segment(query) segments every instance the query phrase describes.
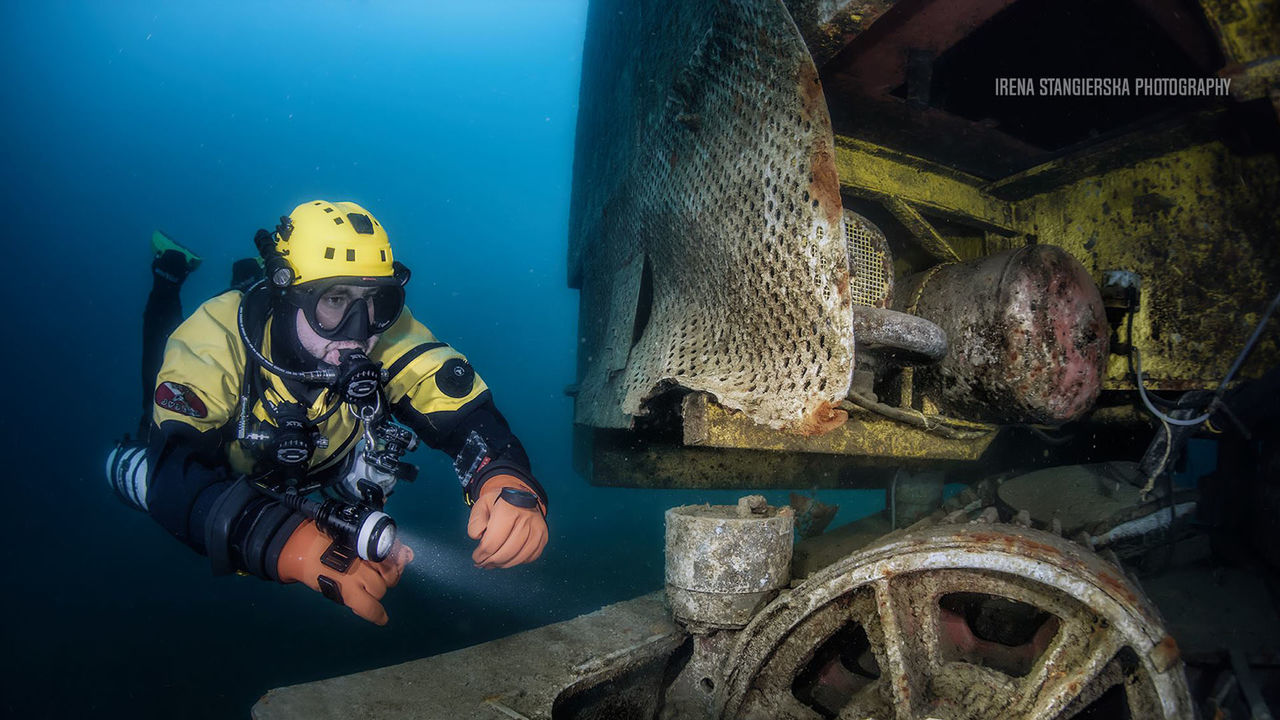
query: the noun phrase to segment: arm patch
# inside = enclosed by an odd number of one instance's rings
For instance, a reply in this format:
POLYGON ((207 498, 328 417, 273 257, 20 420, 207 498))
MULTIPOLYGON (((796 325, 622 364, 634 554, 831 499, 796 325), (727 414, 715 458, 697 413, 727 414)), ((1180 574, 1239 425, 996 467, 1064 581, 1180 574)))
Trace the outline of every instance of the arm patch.
POLYGON ((188 386, 170 381, 163 381, 158 384, 154 397, 155 404, 170 411, 198 419, 202 419, 208 417, 208 411, 205 405, 198 395, 188 386))
POLYGON ((451 358, 442 365, 435 375, 436 384, 442 393, 453 398, 462 398, 471 393, 475 380, 475 373, 471 366, 464 360, 460 358, 451 358))

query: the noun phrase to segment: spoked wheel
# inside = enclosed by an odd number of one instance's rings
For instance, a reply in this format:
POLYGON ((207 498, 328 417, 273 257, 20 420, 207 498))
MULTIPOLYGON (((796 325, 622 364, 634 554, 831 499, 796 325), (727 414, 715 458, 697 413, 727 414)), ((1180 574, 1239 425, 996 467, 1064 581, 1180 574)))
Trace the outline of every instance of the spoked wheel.
POLYGON ((823 570, 765 608, 743 632, 725 667, 722 717, 749 720, 780 718, 800 720, 879 718, 901 720, 944 719, 1191 718, 1192 707, 1177 649, 1151 605, 1117 568, 1078 545, 1047 533, 1009 525, 935 526, 892 536, 823 570))

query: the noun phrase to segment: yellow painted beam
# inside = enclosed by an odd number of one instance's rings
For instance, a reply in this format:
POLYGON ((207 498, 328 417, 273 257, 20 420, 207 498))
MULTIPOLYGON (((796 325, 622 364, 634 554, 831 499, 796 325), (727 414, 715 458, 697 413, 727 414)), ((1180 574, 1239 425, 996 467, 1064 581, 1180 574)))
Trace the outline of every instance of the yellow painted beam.
POLYGON ((1008 236, 1022 233, 1011 204, 993 197, 981 190, 985 182, 980 178, 913 156, 849 137, 835 136, 835 159, 842 190, 881 202, 890 202, 895 198, 908 203, 918 211, 955 219, 982 229, 1008 236))
POLYGON ((950 460, 977 461, 998 433, 994 432, 975 439, 960 440, 945 438, 908 425, 869 414, 855 414, 842 426, 822 436, 804 436, 777 431, 753 422, 743 414, 730 411, 711 401, 702 392, 686 396, 683 408, 684 444, 691 446, 764 450, 920 460, 950 460))
POLYGON ((920 213, 906 201, 895 197, 888 201, 888 208, 899 221, 907 228, 926 251, 938 262, 958 262, 961 258, 952 247, 920 213))

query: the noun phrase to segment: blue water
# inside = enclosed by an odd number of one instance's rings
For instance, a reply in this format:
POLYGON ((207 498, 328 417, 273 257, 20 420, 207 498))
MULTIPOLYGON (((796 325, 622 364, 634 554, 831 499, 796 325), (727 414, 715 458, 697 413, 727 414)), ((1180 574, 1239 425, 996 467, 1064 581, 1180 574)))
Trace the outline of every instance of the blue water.
MULTIPOLYGON (((11 2, 0 25, 0 180, 3 197, 5 356, 6 541, 2 715, 13 717, 237 717, 268 689, 427 656, 572 616, 661 587, 662 509, 692 502, 732 502, 736 492, 662 492, 593 488, 570 470, 571 403, 562 390, 574 380, 577 293, 565 287, 566 235, 585 1, 526 0, 471 4, 362 2, 281 3, 11 2), (183 288, 186 310, 226 287, 232 260, 252 254, 252 234, 305 200, 356 200, 374 213, 390 233, 398 257, 414 270, 408 304, 436 334, 466 353, 488 382, 552 495, 551 541, 543 560, 508 572, 474 570, 456 481, 444 457, 421 451, 422 480, 399 489, 389 508, 419 549, 414 571, 386 599, 391 625, 375 628, 299 586, 280 586, 249 578, 212 578, 206 561, 172 539, 151 520, 113 500, 102 477, 103 460, 114 439, 137 423, 140 313, 150 286, 149 233, 159 227, 202 254, 204 263, 183 288)), ((852 518, 881 502, 879 493, 820 494, 852 518)))

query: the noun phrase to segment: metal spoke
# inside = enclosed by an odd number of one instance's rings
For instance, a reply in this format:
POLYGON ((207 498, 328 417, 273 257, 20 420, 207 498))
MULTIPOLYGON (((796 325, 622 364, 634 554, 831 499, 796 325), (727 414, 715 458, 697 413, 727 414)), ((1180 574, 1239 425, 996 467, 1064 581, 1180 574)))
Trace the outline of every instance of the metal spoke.
MULTIPOLYGON (((911 665, 911 643, 902 626, 890 580, 886 578, 874 582, 876 609, 876 625, 879 643, 877 658, 882 668, 881 682, 887 685, 894 704, 895 716, 898 720, 911 720, 913 703, 915 669, 911 665)), ((873 649, 878 641, 873 637, 873 649)))
POLYGON ((1092 686, 1115 656, 1120 646, 1114 637, 1105 630, 1100 630, 1101 637, 1093 637, 1087 652, 1081 654, 1079 645, 1075 645, 1076 634, 1063 632, 1047 652, 1039 673, 1033 673, 1028 679, 1037 678, 1026 685, 1035 691, 1028 699, 1032 701, 1025 715, 1032 720, 1051 720, 1060 716, 1084 691, 1092 686))

